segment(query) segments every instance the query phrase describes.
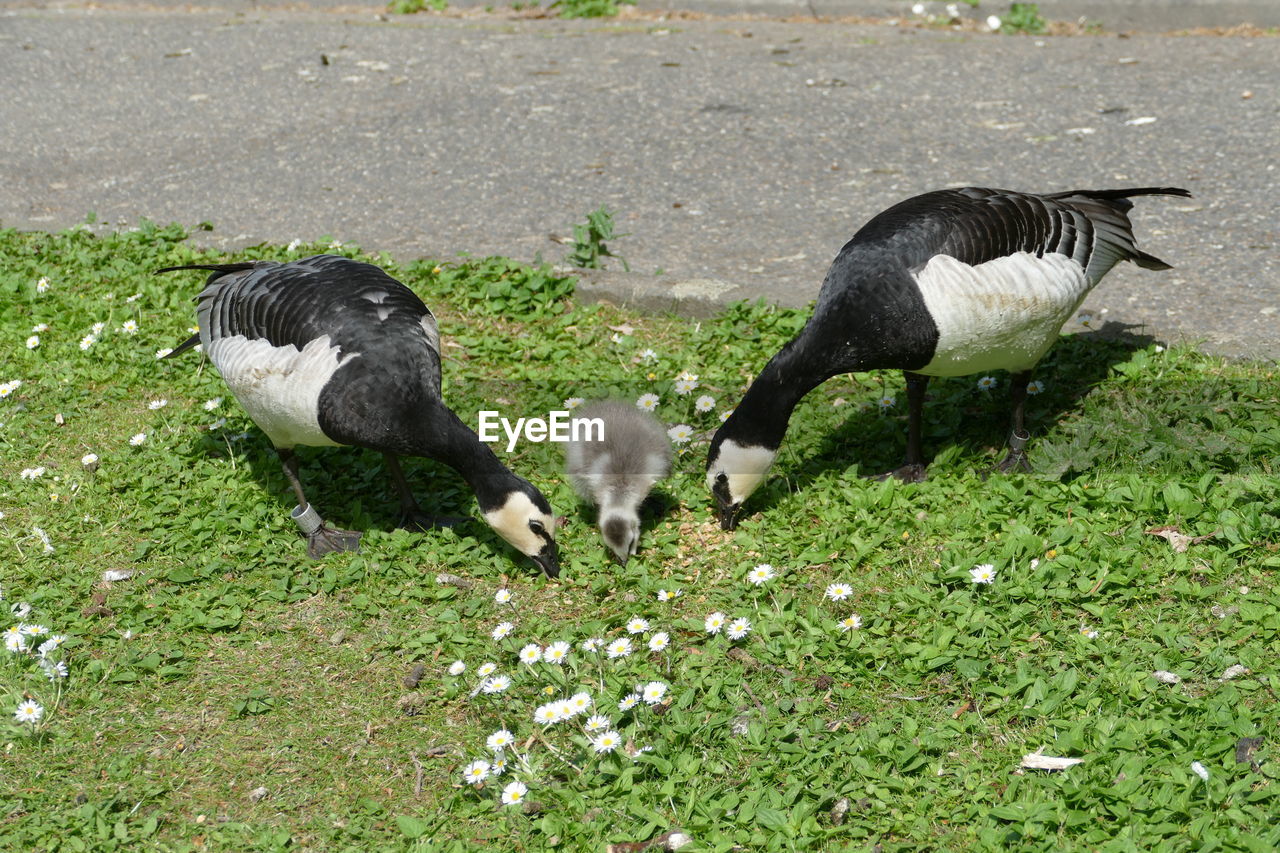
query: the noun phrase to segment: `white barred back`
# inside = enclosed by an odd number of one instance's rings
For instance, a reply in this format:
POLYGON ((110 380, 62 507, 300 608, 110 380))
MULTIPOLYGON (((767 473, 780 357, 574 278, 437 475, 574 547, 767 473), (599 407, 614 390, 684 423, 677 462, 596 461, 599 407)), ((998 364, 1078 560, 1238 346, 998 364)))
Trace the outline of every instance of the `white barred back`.
POLYGON ((1045 254, 1042 258, 1024 251, 973 266, 946 255, 935 256, 916 276, 916 282, 940 334, 933 358, 927 366, 913 372, 931 376, 961 376, 994 370, 1022 371, 1032 368, 1055 341, 1063 325, 1092 288, 1081 265, 1063 254, 1045 254))
MULTIPOLYGON (((312 446, 334 446, 338 444, 323 433, 318 420, 318 405, 320 393, 339 366, 337 347, 332 346, 328 335, 313 339, 300 351, 294 346, 275 347, 265 340, 251 340, 241 335, 210 341, 207 346, 209 357, 232 392, 251 418, 277 447, 312 446)), ((344 359, 359 357, 358 353, 347 353, 344 359)))

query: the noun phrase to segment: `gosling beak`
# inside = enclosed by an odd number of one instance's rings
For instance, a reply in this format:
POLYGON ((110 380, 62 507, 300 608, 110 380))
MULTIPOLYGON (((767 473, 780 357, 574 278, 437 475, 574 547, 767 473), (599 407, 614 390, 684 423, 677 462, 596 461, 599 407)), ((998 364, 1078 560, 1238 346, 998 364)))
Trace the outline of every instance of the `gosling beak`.
POLYGON ((538 554, 531 557, 547 577, 553 579, 558 578, 560 571, 557 546, 553 543, 544 546, 538 554))

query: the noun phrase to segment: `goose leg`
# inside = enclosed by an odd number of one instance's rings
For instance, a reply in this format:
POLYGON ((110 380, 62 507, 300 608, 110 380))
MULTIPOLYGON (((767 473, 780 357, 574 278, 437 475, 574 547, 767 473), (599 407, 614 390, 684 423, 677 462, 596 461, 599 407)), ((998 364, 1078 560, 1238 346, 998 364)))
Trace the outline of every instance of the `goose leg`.
POLYGON ((1025 448, 1029 439, 1029 434, 1024 427, 1024 412, 1028 386, 1031 376, 1031 371, 1025 371, 1011 375, 1010 386, 1010 393, 1012 404, 1012 429, 1008 444, 1009 449, 1003 460, 991 470, 1006 473, 1016 471, 1030 472, 1031 468, 1025 452, 1025 448))
POLYGON ((397 456, 390 453, 384 453, 384 459, 388 470, 396 487, 400 502, 400 527, 407 529, 417 529, 424 530, 436 527, 446 527, 461 523, 467 519, 457 517, 429 515, 421 509, 408 484, 397 456))
POLYGON ((904 370, 907 389, 908 403, 908 432, 905 464, 873 479, 884 480, 893 477, 904 482, 923 482, 926 478, 926 466, 922 451, 922 423, 924 399, 929 377, 904 370))
POLYGON ((292 515, 307 538, 307 554, 313 559, 318 559, 328 553, 344 551, 359 551, 360 532, 332 528, 323 522, 305 496, 298 475, 298 460, 292 448, 276 448, 284 472, 295 494, 298 504, 292 515))

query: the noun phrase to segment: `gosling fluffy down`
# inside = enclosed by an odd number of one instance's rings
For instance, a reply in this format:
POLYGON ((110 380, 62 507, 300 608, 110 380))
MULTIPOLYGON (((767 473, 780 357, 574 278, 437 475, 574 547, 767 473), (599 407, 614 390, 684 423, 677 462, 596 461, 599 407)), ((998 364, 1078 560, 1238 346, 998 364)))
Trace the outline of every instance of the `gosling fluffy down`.
POLYGON ((627 402, 616 400, 603 400, 588 405, 573 413, 574 420, 599 420, 604 432, 590 427, 575 432, 571 441, 566 444, 566 470, 571 483, 581 497, 599 508, 598 524, 606 544, 623 566, 636 551, 640 534, 639 507, 655 484, 670 474, 672 462, 671 446, 663 425, 652 415, 627 402))

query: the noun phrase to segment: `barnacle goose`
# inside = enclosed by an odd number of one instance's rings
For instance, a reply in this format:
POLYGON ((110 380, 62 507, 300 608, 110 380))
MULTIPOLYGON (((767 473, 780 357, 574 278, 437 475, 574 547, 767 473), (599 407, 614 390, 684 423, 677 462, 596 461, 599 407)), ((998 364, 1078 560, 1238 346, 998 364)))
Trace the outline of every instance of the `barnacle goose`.
POLYGON ((662 425, 654 416, 623 400, 601 400, 574 412, 574 421, 587 421, 588 428, 575 432, 565 447, 567 474, 574 488, 582 498, 599 508, 598 525, 605 543, 624 567, 637 550, 640 533, 639 507, 655 484, 670 474, 672 453, 670 442, 662 425), (591 422, 598 420, 603 434, 591 431, 591 422))
POLYGON ((715 497, 722 528, 734 529, 743 502, 763 480, 776 455, 795 405, 811 390, 829 377, 847 372, 894 368, 905 371, 908 397, 907 462, 891 474, 907 481, 923 480, 925 465, 921 450, 921 414, 928 377, 950 377, 1002 369, 1011 374, 1012 428, 1008 454, 997 467, 1005 472, 1026 467, 1023 409, 1032 369, 1057 338, 1061 328, 1091 290, 1114 265, 1124 259, 1151 270, 1170 269, 1168 264, 1137 249, 1128 215, 1133 195, 1191 196, 1181 188, 1079 190, 1045 195, 971 187, 934 191, 902 201, 870 219, 838 253, 825 278, 812 316, 802 331, 769 361, 736 409, 714 436, 708 452, 707 483, 715 497))
POLYGON ((412 291, 376 266, 337 256, 321 255, 286 263, 265 261, 168 267, 157 272, 198 269, 212 272, 198 299, 198 334, 170 353, 171 357, 199 342, 246 412, 274 443, 299 504, 292 515, 308 538, 308 553, 315 558, 331 551, 358 550, 359 533, 334 529, 324 524, 305 496, 298 475, 297 446, 358 446, 382 452, 400 498, 402 522, 426 527, 438 521, 421 511, 402 473, 399 455, 431 457, 456 469, 473 489, 485 520, 516 549, 532 558, 550 578, 559 572, 552 510, 540 491, 511 472, 442 401, 439 333, 434 315, 412 291))

